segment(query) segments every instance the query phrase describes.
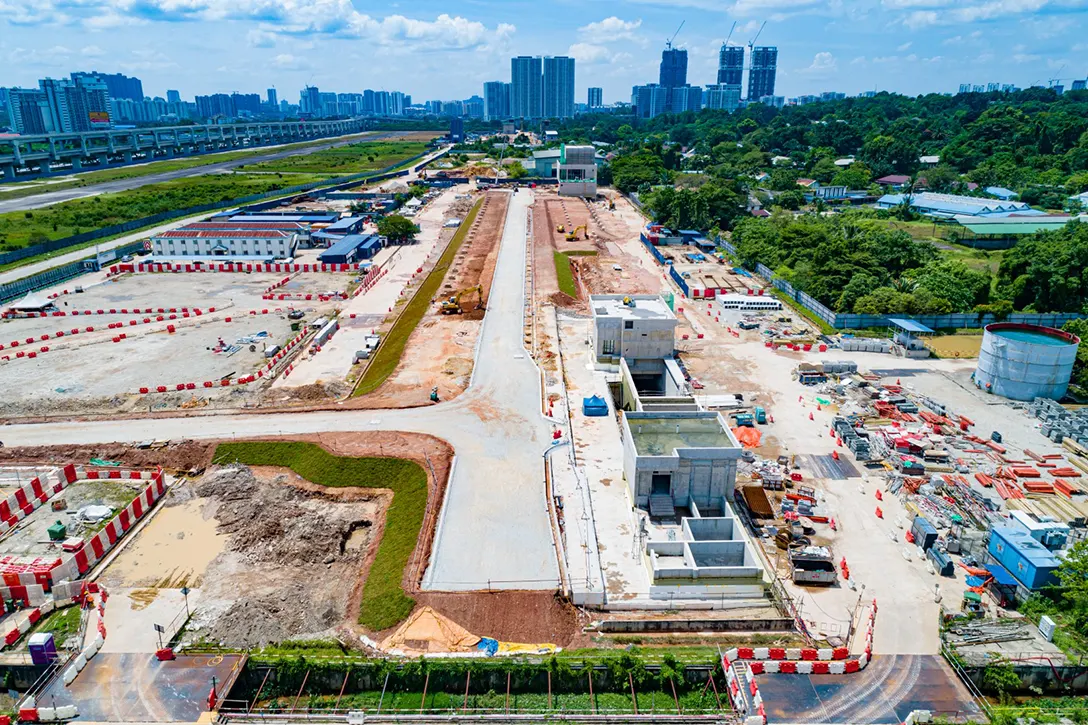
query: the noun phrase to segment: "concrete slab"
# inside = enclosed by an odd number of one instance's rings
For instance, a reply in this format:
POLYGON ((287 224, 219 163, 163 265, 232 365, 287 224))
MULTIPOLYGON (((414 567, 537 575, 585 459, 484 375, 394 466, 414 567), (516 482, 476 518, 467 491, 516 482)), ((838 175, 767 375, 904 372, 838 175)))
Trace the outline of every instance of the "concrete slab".
POLYGON ((74 704, 78 707, 80 721, 123 722, 196 722, 207 709, 207 698, 212 686, 212 677, 216 679, 220 695, 228 691, 243 661, 241 655, 206 656, 180 656, 174 661, 158 662, 153 655, 100 653, 89 662, 87 666, 67 688, 58 677, 39 697, 39 702, 45 706, 74 704))
MULTIPOLYGON (((106 606, 104 621, 108 635, 102 648, 102 653, 142 653, 153 654, 159 649, 160 637, 154 625, 162 625, 166 631, 161 637, 164 643, 178 631, 186 619, 186 609, 185 598, 180 589, 146 589, 112 589, 106 606)), ((191 612, 200 601, 200 589, 191 589, 188 595, 188 605, 191 612)))

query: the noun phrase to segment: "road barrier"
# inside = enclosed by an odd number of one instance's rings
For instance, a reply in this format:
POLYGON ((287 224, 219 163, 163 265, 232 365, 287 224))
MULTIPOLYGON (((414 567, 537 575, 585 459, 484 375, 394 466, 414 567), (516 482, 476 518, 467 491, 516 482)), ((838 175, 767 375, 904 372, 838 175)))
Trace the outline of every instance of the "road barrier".
POLYGON ((130 273, 210 273, 214 272, 235 273, 320 273, 355 272, 369 267, 369 264, 357 263, 352 264, 294 263, 249 263, 237 262, 215 263, 193 263, 150 262, 146 263, 126 263, 113 265, 108 268, 108 276, 130 273))

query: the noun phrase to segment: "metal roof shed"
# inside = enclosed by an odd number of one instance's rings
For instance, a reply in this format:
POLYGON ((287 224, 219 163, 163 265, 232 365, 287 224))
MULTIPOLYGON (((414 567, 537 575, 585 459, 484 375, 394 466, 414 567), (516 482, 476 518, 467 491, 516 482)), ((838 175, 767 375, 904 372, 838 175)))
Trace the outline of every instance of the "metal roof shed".
POLYGON ((905 332, 923 334, 936 332, 934 330, 914 320, 903 318, 888 318, 888 321, 895 327, 905 332))
POLYGON ((380 238, 376 235, 346 235, 322 253, 318 258, 322 264, 348 264, 353 263, 359 259, 372 257, 380 246, 380 238))

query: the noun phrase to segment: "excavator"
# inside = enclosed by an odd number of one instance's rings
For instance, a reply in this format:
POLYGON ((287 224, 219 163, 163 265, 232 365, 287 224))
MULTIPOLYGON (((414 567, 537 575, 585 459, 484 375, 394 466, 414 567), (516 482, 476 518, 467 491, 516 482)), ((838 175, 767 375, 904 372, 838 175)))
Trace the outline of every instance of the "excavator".
POLYGON ((441 310, 442 314, 461 314, 464 310, 461 304, 461 300, 465 297, 473 293, 477 293, 477 304, 472 309, 483 309, 482 286, 477 285, 458 292, 441 303, 441 310))
POLYGON ((566 241, 577 241, 579 238, 579 230, 583 233, 587 232, 587 225, 580 225, 571 230, 571 232, 567 233, 565 237, 566 241))
POLYGON ((559 233, 565 233, 565 226, 561 224, 556 226, 556 231, 559 233))

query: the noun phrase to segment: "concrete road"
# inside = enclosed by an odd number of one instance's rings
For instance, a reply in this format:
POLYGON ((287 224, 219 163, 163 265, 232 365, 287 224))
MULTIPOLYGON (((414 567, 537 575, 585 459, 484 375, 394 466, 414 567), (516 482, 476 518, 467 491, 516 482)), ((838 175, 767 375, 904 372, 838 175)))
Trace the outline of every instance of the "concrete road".
MULTIPOLYGON (((94 256, 94 248, 84 248, 60 255, 38 262, 17 267, 0 273, 0 284, 7 283, 72 262, 94 256)), ((100 244, 99 249, 104 251, 121 246, 210 217, 220 211, 213 211, 206 214, 178 219, 156 227, 141 230, 100 244)), ((406 182, 416 178, 420 167, 442 151, 438 150, 419 160, 412 169, 412 173, 399 179, 406 182)), ((199 167, 203 170, 209 167, 199 167)))
POLYGON ((527 213, 533 197, 527 189, 513 194, 507 216, 487 313, 477 345, 473 382, 467 392, 451 402, 407 410, 335 411, 257 415, 217 415, 146 420, 117 420, 5 426, 0 432, 4 445, 45 445, 139 441, 152 434, 157 438, 222 438, 348 431, 388 430, 426 433, 445 439, 454 447, 456 457, 424 586, 433 590, 520 589, 548 589, 557 586, 559 576, 543 481, 543 454, 550 444, 552 426, 541 414, 540 374, 522 346, 527 213))
MULTIPOLYGON (((243 165, 247 165, 294 156, 305 156, 321 150, 363 141, 390 140, 404 135, 410 132, 385 132, 381 133, 353 134, 349 137, 341 137, 301 150, 271 150, 267 153, 230 161, 214 162, 194 167, 99 183, 86 186, 45 192, 32 196, 4 200, 4 194, 0 191, 0 213, 37 209, 57 203, 108 193, 112 193, 134 189, 150 184, 228 171, 243 165)), ((211 160, 216 156, 212 154, 205 157, 211 160)), ((78 178, 73 174, 72 179, 78 178)))

